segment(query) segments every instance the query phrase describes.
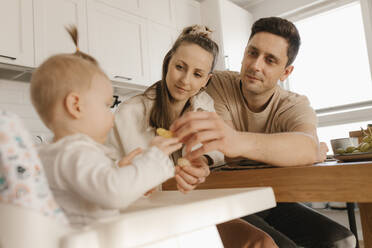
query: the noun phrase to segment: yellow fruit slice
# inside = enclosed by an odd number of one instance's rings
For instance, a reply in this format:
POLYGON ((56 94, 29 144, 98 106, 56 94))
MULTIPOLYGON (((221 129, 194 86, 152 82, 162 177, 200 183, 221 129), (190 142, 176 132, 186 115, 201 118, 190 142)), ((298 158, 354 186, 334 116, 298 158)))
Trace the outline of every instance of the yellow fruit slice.
POLYGON ((161 136, 165 138, 169 138, 173 137, 173 133, 170 131, 163 128, 158 128, 157 127, 156 132, 159 136, 161 136))
POLYGON ((177 165, 182 167, 183 166, 191 166, 191 165, 190 161, 185 158, 179 158, 177 161, 177 165))

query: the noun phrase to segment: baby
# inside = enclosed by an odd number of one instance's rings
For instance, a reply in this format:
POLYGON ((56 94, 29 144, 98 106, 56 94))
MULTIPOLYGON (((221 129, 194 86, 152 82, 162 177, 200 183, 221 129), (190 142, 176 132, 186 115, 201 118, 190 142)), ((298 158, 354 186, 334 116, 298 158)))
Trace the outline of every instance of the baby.
POLYGON ((78 31, 73 27, 68 30, 77 48, 75 54, 58 54, 47 59, 33 74, 31 81, 31 96, 32 102, 44 124, 53 132, 54 138, 51 144, 42 145, 39 149, 39 155, 44 166, 49 183, 57 202, 65 212, 72 226, 80 226, 88 224, 98 219, 119 214, 119 210, 126 207, 151 189, 174 176, 175 169, 168 155, 182 147, 176 138, 167 139, 159 136, 154 138, 150 147, 143 151, 136 151, 118 162, 113 152, 103 145, 108 133, 113 126, 113 115, 110 109, 113 97, 113 91, 110 81, 93 57, 78 50, 78 31))

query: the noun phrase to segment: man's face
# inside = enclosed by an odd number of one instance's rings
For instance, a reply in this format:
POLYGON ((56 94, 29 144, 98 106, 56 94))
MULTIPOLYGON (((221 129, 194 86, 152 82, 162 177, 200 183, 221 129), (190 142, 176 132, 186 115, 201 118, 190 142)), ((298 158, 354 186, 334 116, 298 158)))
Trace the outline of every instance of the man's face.
POLYGON ((273 89, 279 80, 284 81, 293 70, 293 66, 286 66, 288 59, 287 55, 288 43, 283 37, 266 32, 259 32, 254 35, 248 43, 245 51, 240 74, 244 90, 256 95, 262 94, 273 89))

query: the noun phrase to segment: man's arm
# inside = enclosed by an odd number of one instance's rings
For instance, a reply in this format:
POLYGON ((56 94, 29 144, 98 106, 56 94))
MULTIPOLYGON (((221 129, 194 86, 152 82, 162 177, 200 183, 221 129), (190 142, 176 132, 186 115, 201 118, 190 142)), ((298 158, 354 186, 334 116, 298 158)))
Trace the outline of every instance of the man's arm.
POLYGON ((215 113, 200 112, 198 113, 188 113, 176 121, 170 128, 181 140, 187 144, 189 154, 186 156, 191 159, 213 150, 219 150, 228 157, 238 157, 240 156, 278 166, 290 166, 312 164, 319 161, 319 147, 316 132, 316 128, 311 125, 299 125, 292 132, 271 134, 265 134, 246 132, 239 132, 235 130, 230 126, 232 123, 227 124, 215 113), (193 147, 196 143, 203 143, 202 147, 190 153, 189 147, 193 147))

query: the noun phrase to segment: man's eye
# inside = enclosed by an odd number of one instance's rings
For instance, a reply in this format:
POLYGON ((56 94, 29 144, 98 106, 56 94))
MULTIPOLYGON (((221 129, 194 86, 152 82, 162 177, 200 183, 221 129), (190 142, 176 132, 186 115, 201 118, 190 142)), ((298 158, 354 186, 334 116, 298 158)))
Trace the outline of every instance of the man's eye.
POLYGON ((194 77, 201 78, 202 76, 202 75, 198 73, 193 74, 196 76, 194 77))
POLYGON ((253 51, 248 51, 248 55, 254 56, 257 55, 257 52, 253 51))
POLYGON ((268 58, 266 59, 267 63, 271 64, 275 63, 275 60, 271 58, 268 58))

